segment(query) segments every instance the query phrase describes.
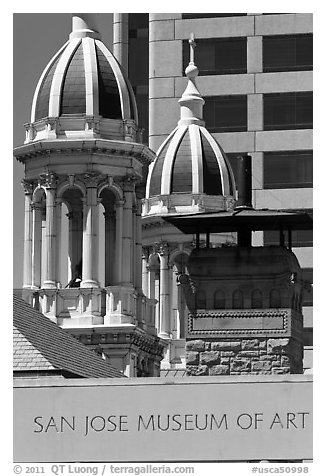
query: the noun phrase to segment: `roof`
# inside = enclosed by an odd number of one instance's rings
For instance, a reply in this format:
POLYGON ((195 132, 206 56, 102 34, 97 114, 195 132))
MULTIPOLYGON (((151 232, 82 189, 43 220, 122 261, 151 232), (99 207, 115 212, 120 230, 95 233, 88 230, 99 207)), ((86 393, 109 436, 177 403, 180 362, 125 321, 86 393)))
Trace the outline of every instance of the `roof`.
POLYGON ((79 377, 90 378, 124 377, 123 374, 70 335, 63 331, 60 327, 30 305, 21 298, 15 293, 13 299, 13 305, 14 343, 13 348, 14 354, 13 359, 14 371, 19 372, 51 371, 59 370, 73 374, 79 377))
POLYGON ((102 41, 98 32, 88 27, 84 20, 78 17, 73 17, 73 29, 68 40, 50 61, 44 70, 40 78, 35 91, 31 115, 31 123, 50 117, 51 118, 72 116, 75 121, 77 116, 89 117, 98 116, 109 119, 132 120, 137 121, 137 109, 133 91, 118 62, 102 41))
POLYGON ((252 230, 275 230, 288 229, 297 230, 312 229, 312 217, 306 212, 297 212, 282 210, 271 210, 242 209, 233 211, 195 214, 163 216, 164 220, 180 229, 184 234, 190 234, 198 232, 215 233, 237 231, 245 229, 252 230))

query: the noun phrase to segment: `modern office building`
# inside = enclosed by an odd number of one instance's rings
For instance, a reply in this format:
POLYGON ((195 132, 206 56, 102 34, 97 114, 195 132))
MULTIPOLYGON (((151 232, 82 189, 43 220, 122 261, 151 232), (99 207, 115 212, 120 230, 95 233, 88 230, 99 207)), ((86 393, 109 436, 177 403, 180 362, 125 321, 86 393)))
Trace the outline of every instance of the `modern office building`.
MULTIPOLYGON (((148 140, 149 147, 156 152, 177 124, 180 114, 178 101, 186 87, 185 68, 189 61, 189 36, 194 34, 196 44, 195 57, 199 72, 196 84, 205 101, 203 116, 207 129, 218 142, 227 154, 237 180, 236 156, 245 152, 252 156, 253 206, 259 209, 303 210, 312 213, 312 47, 312 14, 302 13, 273 14, 253 13, 171 13, 153 14, 114 14, 114 54, 128 71, 139 108, 139 125, 144 129, 143 138, 148 140)), ((305 285, 303 304, 305 347, 304 368, 311 368, 312 361, 312 230, 290 231, 288 238, 303 270, 305 285)), ((272 231, 257 232, 253 233, 253 244, 258 245, 276 244, 279 235, 272 231)), ((143 244, 158 242, 162 240, 161 232, 143 228, 143 244)), ((171 296, 175 287, 171 273, 171 296)), ((170 337, 175 336, 175 329, 171 328, 170 337)))

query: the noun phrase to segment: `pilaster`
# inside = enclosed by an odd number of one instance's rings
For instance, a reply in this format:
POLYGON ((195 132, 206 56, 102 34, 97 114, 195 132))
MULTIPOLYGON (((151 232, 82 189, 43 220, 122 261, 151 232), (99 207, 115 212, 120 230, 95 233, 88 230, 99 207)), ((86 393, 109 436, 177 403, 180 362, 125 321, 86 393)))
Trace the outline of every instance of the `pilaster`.
POLYGON ((32 262, 33 240, 33 219, 32 200, 33 186, 32 182, 26 180, 22 180, 22 186, 24 187, 25 197, 24 227, 24 259, 23 282, 23 288, 30 288, 32 285, 32 262))
POLYGON ((56 252, 57 254, 56 239, 57 220, 56 213, 56 194, 57 176, 52 173, 47 173, 40 176, 40 183, 46 191, 46 217, 45 240, 45 246, 44 279, 42 286, 44 288, 57 288, 56 275, 57 259, 56 252))

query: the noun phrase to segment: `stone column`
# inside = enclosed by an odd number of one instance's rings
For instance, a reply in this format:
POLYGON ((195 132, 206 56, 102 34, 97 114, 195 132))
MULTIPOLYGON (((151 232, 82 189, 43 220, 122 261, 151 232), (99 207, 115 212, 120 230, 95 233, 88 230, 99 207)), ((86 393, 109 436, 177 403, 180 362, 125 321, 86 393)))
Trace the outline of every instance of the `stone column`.
POLYGON ((22 184, 24 188, 25 195, 24 230, 24 257, 23 280, 23 288, 30 288, 32 285, 32 262, 33 240, 33 220, 32 199, 33 187, 32 183, 26 180, 22 180, 22 184))
POLYGON ((40 203, 36 203, 32 205, 33 223, 33 234, 32 257, 32 287, 41 287, 41 265, 42 243, 42 209, 40 203))
POLYGON ((42 182, 46 189, 46 217, 45 240, 45 251, 44 274, 44 280, 42 286, 44 288, 57 288, 56 277, 57 258, 56 235, 57 221, 55 200, 56 196, 56 184, 57 180, 55 174, 49 173, 42 176, 42 182))
POLYGON ((58 286, 61 287, 61 281, 60 277, 61 271, 61 235, 62 221, 61 217, 62 211, 62 199, 57 199, 56 202, 56 229, 57 233, 56 244, 56 277, 55 275, 56 281, 58 286))
POLYGON ((84 219, 83 242, 82 274, 82 280, 81 287, 99 287, 98 276, 98 250, 99 246, 98 239, 98 210, 97 187, 99 178, 98 174, 89 173, 84 175, 84 180, 87 191, 86 202, 84 208, 84 219))
POLYGON ((137 197, 137 204, 135 218, 136 222, 135 233, 135 257, 134 261, 135 273, 135 285, 136 289, 141 290, 142 288, 142 258, 143 254, 142 247, 142 236, 141 213, 141 201, 139 197, 137 197))
POLYGON ((148 248, 144 247, 142 249, 142 289, 144 294, 148 297, 150 296, 149 291, 149 274, 148 259, 149 253, 148 248))
POLYGON ((133 193, 133 186, 128 183, 125 186, 124 192, 125 200, 123 208, 123 215, 122 238, 122 284, 129 286, 133 284, 132 254, 133 238, 133 215, 132 211, 133 193))
POLYGON ((159 336, 163 338, 170 338, 170 304, 169 281, 169 267, 168 263, 169 259, 168 248, 166 243, 161 243, 158 250, 160 257, 160 311, 159 332, 159 336))
POLYGON ((113 13, 113 51, 114 55, 124 69, 126 75, 128 76, 128 13, 113 13))

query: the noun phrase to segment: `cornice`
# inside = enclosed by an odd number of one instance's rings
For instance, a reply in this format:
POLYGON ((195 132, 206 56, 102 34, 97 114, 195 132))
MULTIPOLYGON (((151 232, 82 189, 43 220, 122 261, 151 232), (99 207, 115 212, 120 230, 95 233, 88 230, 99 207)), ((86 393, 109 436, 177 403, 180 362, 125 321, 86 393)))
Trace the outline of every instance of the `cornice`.
POLYGON ((16 159, 23 163, 30 159, 43 156, 52 156, 64 154, 80 155, 81 154, 94 154, 106 156, 111 156, 113 155, 134 158, 140 161, 143 165, 147 165, 155 159, 155 153, 146 145, 133 142, 118 141, 102 139, 88 139, 86 140, 49 140, 30 143, 14 148, 14 155, 16 159))

